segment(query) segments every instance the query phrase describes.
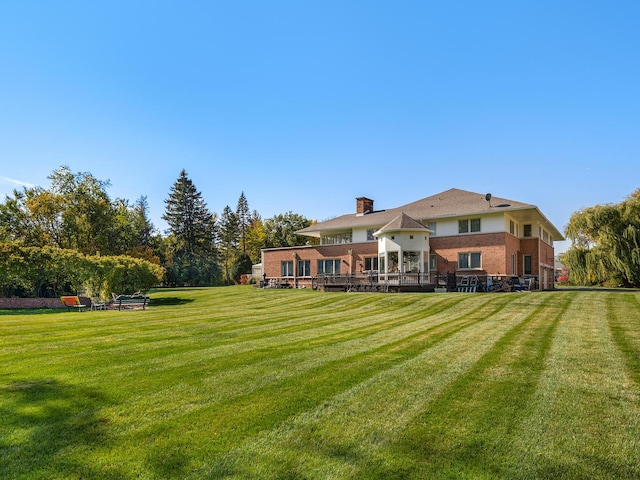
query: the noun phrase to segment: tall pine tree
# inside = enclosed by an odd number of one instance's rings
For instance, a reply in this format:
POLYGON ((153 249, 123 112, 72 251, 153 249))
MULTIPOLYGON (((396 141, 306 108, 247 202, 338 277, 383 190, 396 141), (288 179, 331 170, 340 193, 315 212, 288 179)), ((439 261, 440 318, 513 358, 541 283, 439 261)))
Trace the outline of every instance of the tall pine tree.
POLYGON ((246 242, 247 230, 250 224, 250 220, 249 205, 244 192, 242 192, 238 200, 236 211, 236 216, 237 216, 240 240, 240 245, 242 253, 246 254, 246 242))
POLYGON ((227 204, 222 212, 220 222, 220 246, 221 254, 224 265, 225 280, 228 284, 231 280, 230 269, 231 263, 236 255, 239 237, 238 218, 235 212, 234 213, 227 204))
POLYGON ((165 213, 162 218, 169 224, 168 232, 173 240, 173 257, 169 271, 169 276, 173 283, 180 285, 215 285, 219 270, 216 259, 216 216, 209 211, 200 193, 188 177, 187 172, 183 169, 170 191, 169 197, 165 201, 165 213))

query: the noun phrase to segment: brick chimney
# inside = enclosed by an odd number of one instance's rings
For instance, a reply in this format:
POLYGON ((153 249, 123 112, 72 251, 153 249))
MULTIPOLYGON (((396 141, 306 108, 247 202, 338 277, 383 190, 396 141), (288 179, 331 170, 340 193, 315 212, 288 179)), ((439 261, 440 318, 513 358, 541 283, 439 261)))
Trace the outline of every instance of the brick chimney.
POLYGON ((368 198, 364 197, 358 197, 356 200, 356 215, 362 215, 373 212, 374 201, 368 198))

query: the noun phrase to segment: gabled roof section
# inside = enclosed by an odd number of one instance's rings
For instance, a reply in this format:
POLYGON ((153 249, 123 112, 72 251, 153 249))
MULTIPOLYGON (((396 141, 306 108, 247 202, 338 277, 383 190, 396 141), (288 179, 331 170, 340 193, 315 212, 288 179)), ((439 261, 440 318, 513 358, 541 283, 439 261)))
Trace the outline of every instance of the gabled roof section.
POLYGON ((431 231, 421 223, 406 214, 403 212, 377 231, 374 235, 388 232, 409 231, 431 231))
POLYGON ((365 215, 348 214, 337 217, 324 222, 320 222, 297 232, 299 234, 320 237, 321 232, 337 232, 350 230, 354 228, 371 228, 380 229, 403 213, 415 220, 424 222, 433 221, 442 218, 479 215, 503 212, 507 212, 522 221, 530 221, 534 218, 544 223, 553 236, 554 240, 562 240, 563 236, 555 226, 548 221, 535 205, 493 196, 488 202, 484 194, 453 188, 442 192, 396 208, 372 212, 365 215))

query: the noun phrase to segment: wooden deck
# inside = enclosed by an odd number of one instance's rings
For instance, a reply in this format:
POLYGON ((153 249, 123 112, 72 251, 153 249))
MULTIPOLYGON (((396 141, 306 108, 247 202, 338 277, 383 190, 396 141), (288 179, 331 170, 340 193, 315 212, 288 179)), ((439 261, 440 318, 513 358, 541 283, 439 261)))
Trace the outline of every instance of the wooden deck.
POLYGON ((494 277, 471 275, 463 275, 450 273, 442 274, 432 272, 427 274, 417 273, 402 274, 398 273, 383 275, 375 273, 352 275, 325 275, 313 277, 281 277, 271 278, 261 284, 261 288, 311 288, 324 291, 364 292, 434 292, 436 287, 441 287, 451 292, 473 293, 487 291, 519 291, 536 289, 534 279, 526 279, 523 284, 514 284, 507 276, 498 278, 494 277))

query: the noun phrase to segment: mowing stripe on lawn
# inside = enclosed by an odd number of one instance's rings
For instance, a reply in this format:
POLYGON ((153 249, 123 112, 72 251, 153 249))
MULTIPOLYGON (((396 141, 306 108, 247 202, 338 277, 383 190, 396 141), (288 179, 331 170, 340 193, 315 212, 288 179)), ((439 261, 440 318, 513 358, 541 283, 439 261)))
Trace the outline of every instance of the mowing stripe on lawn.
MULTIPOLYGON (((597 292, 564 294, 573 296, 581 308, 568 311, 559 326, 537 390, 512 444, 511 471, 518 478, 534 478, 631 479, 640 478, 640 392, 630 377, 630 371, 625 368, 625 356, 619 349, 609 329, 608 322, 626 321, 607 306, 609 294, 597 292)), ((638 311, 625 318, 634 322, 638 321, 638 311)))
MULTIPOLYGON (((397 357, 411 343, 432 341, 459 331, 467 325, 483 320, 485 313, 495 312, 499 308, 494 306, 489 310, 439 323, 435 323, 427 316, 423 319, 419 312, 414 315, 418 318, 410 321, 406 317, 403 322, 394 321, 391 329, 387 326, 371 333, 364 329, 362 335, 351 334, 348 338, 342 338, 339 343, 332 338, 319 342, 314 341, 305 343, 296 342, 294 348, 285 343, 266 352, 255 352, 245 358, 218 358, 195 368, 203 371, 195 373, 185 371, 176 377, 177 384, 166 387, 166 395, 182 397, 181 408, 172 413, 176 415, 183 415, 191 409, 199 408, 204 404, 211 406, 214 402, 227 402, 260 389, 330 363, 340 361, 350 362, 355 355, 368 354, 377 362, 384 356, 397 357), (184 378, 197 378, 197 383, 195 387, 184 378)), ((148 406, 152 410, 156 405, 169 404, 164 397, 165 393, 161 390, 152 398, 147 400, 153 404, 148 406)), ((135 424, 140 425, 140 420, 132 420, 135 424)))
POLYGON ((328 397, 315 408, 300 412, 277 428, 246 442, 230 454, 215 475, 234 473, 239 477, 278 478, 278 475, 304 476, 303 472, 319 471, 318 477, 350 478, 354 473, 356 478, 367 477, 362 465, 373 458, 372 452, 392 440, 433 396, 444 390, 469 368, 507 332, 525 320, 526 315, 515 316, 504 311, 510 299, 506 297, 492 299, 500 304, 491 315, 477 317, 465 330, 455 329, 430 343, 426 337, 425 342, 412 356, 401 357, 354 385, 335 392, 333 397, 328 397), (473 349, 463 348, 472 343, 473 349))

